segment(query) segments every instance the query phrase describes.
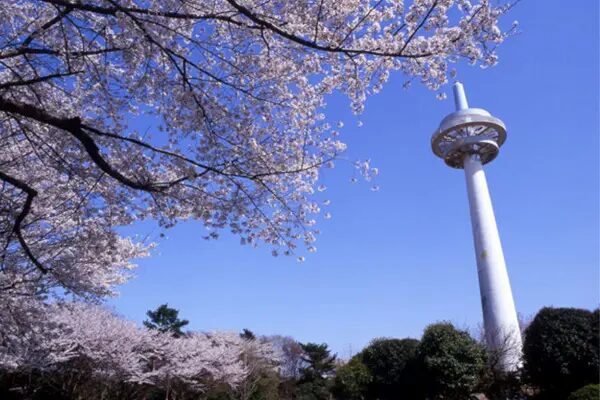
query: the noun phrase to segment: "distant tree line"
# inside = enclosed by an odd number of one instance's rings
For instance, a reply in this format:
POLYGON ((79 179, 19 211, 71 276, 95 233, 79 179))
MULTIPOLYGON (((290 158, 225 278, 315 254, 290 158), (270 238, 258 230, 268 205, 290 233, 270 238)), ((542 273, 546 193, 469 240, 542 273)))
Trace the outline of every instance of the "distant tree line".
MULTIPOLYGON (((327 344, 300 343, 288 336, 259 336, 246 328, 236 338, 223 336, 220 342, 197 342, 207 346, 223 346, 218 352, 192 364, 188 362, 197 356, 185 342, 199 334, 182 331, 189 321, 179 318, 178 311, 165 304, 147 313, 149 319, 144 322, 146 332, 156 332, 156 338, 172 337, 165 343, 181 360, 170 369, 144 369, 144 379, 133 380, 125 374, 120 378, 104 378, 101 368, 109 366, 101 357, 96 359, 88 355, 72 358, 51 376, 36 368, 13 370, 4 366, 0 372, 0 399, 102 400, 107 399, 182 400, 186 399, 213 400, 422 400, 430 399, 461 400, 473 398, 551 400, 598 400, 600 367, 599 354, 599 311, 568 308, 542 308, 524 330, 523 365, 516 373, 504 374, 494 369, 494 354, 490 354, 480 340, 447 322, 434 323, 428 326, 420 339, 375 338, 361 351, 348 360, 342 360, 332 353, 327 344), (235 364, 215 366, 225 354, 237 354, 235 364), (153 379, 154 375, 161 375, 161 381, 153 379), (72 383, 75 376, 79 386, 72 383)), ((161 351, 154 349, 156 361, 167 365, 169 360, 160 361, 157 355, 161 351)))

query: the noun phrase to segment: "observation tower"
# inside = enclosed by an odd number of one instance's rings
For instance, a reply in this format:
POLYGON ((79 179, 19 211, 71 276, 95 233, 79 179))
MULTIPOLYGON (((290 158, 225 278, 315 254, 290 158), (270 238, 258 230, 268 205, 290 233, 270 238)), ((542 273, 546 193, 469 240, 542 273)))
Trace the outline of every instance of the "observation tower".
POLYGON ((453 86, 456 111, 445 117, 431 138, 432 151, 452 168, 464 169, 467 187, 473 236, 475 248, 486 341, 488 347, 496 356, 494 362, 497 368, 506 372, 514 371, 520 364, 520 360, 522 344, 519 325, 501 244, 483 166, 495 159, 506 138, 506 129, 503 122, 486 111, 478 108, 469 108, 463 86, 459 81, 453 86))

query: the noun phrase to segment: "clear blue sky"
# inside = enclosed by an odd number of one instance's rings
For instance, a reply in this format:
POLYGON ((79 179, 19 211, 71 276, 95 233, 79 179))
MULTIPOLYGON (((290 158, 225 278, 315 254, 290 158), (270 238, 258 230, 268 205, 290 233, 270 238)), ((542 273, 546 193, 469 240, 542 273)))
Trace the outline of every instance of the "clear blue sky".
MULTIPOLYGON (((204 242, 205 228, 198 223, 188 222, 171 229, 151 258, 142 261, 136 278, 121 288, 121 296, 109 302, 127 318, 143 321, 146 310, 166 302, 179 309, 193 330, 240 330, 247 327, 259 334, 287 334, 301 341, 327 342, 341 357, 358 351, 374 337, 419 337, 427 324, 447 319, 462 327, 476 327, 482 318, 463 171, 450 169, 431 153, 428 140, 442 118, 453 109, 450 93, 447 101, 436 101, 435 94, 414 83, 409 90, 402 89, 403 77, 395 74, 382 93, 369 99, 359 129, 346 99, 334 96, 329 100, 328 117, 347 121, 343 137, 349 145, 348 158, 369 158, 380 169, 379 192, 370 192, 368 183, 350 184, 351 168, 340 166, 324 172, 323 183, 327 184, 333 218, 322 222, 317 252, 300 265, 294 258, 273 258, 265 245, 256 249, 239 245, 239 238, 226 235, 218 241, 204 242)), ((464 82, 471 105, 487 109, 506 123, 509 136, 498 158, 486 168, 518 313, 528 317, 544 306, 597 307, 599 303, 599 84, 599 8, 597 0, 545 1, 523 0, 504 21, 520 20, 520 33, 499 48, 500 64, 492 69, 465 67, 459 70, 459 79, 464 82)), ((139 227, 138 234, 152 233, 151 228, 139 227)))

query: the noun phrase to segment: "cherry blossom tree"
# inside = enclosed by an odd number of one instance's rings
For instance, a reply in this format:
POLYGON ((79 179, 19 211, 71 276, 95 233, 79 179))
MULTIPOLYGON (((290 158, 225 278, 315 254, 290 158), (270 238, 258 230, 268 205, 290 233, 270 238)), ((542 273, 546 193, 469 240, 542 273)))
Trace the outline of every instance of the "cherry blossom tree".
POLYGON ((192 333, 176 338, 170 334, 144 328, 113 314, 105 308, 80 302, 61 302, 49 305, 44 303, 33 305, 16 303, 9 307, 0 309, 0 374, 17 373, 38 376, 37 382, 54 382, 71 396, 77 391, 89 385, 97 398, 101 398, 100 393, 117 387, 128 388, 130 394, 152 388, 164 391, 167 398, 179 398, 181 393, 201 393, 217 382, 235 388, 247 378, 255 366, 246 360, 250 354, 254 364, 259 363, 274 365, 277 361, 269 343, 256 341, 250 343, 232 332, 192 333))
MULTIPOLYGON (((463 60, 486 67, 497 63, 496 47, 511 32, 499 29, 498 21, 511 5, 492 5, 490 0, 313 0, 292 1, 278 0, 0 0, 0 205, 0 291, 2 296, 69 294, 92 299, 112 294, 113 287, 127 279, 133 259, 147 255, 153 244, 120 235, 116 229, 150 217, 167 228, 184 219, 196 219, 210 229, 208 238, 217 238, 220 230, 231 230, 245 244, 268 243, 274 255, 297 253, 300 243, 312 252, 318 231, 314 225, 321 207, 312 196, 322 167, 331 167, 346 147, 338 138, 339 128, 323 115, 326 95, 338 90, 348 95, 353 111, 360 114, 367 96, 380 90, 392 71, 398 71, 434 90, 447 82, 451 64, 463 60), (151 128, 140 130, 140 119, 151 128)), ((357 165, 367 178, 377 172, 363 161, 357 165)))
POLYGON ((244 329, 240 336, 244 341, 244 349, 242 358, 247 371, 247 375, 236 388, 236 399, 243 400, 247 400, 255 398, 263 398, 269 394, 274 395, 278 392, 279 380, 281 369, 282 360, 281 355, 273 342, 267 337, 263 337, 257 338, 250 330, 244 329))

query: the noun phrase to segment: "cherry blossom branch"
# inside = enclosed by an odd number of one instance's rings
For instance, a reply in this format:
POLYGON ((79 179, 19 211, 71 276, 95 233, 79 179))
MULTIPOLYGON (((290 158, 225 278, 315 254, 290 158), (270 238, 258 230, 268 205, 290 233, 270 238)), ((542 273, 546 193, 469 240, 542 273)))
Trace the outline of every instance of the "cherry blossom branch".
POLYGON ((438 4, 438 0, 435 0, 419 24, 408 38, 399 53, 403 53, 406 48, 412 40, 414 37, 423 26, 429 18, 431 14, 434 10, 438 4))
POLYGON ((25 86, 46 81, 58 78, 61 78, 78 74, 82 73, 82 71, 75 71, 73 72, 57 73, 38 77, 31 79, 25 80, 21 79, 15 82, 9 82, 0 84, 0 89, 4 89, 16 86, 25 86))
POLYGON ((114 47, 102 49, 94 50, 80 51, 60 52, 55 50, 39 48, 24 47, 13 51, 2 54, 0 54, 0 59, 6 59, 15 57, 20 56, 24 56, 36 54, 45 55, 52 55, 57 56, 63 54, 67 54, 73 57, 83 57, 104 54, 121 51, 125 50, 125 48, 114 47))
POLYGON ((27 196, 26 200, 19 214, 15 220, 12 230, 17 237, 23 250, 31 261, 42 273, 46 274, 48 271, 35 256, 28 245, 22 233, 21 226, 24 220, 30 212, 33 199, 37 196, 38 192, 24 182, 1 171, 0 172, 0 179, 23 191, 27 196))
POLYGON ((17 104, 0 97, 0 111, 16 114, 59 128, 72 134, 82 145, 92 160, 99 168, 110 176, 127 186, 131 188, 149 192, 159 191, 159 189, 150 184, 135 181, 125 176, 111 166, 104 158, 101 154, 100 150, 94 140, 82 130, 81 120, 79 117, 71 118, 61 118, 55 117, 38 108, 28 104, 17 104))
MULTIPOLYGON (((318 167, 329 161, 333 161, 336 157, 331 157, 321 162, 298 168, 288 170, 280 171, 279 170, 252 174, 242 173, 233 173, 227 172, 223 169, 217 168, 204 164, 178 153, 159 148, 141 140, 101 131, 86 125, 82 124, 82 128, 98 135, 128 142, 142 147, 157 153, 178 159, 186 162, 205 170, 201 173, 194 175, 193 177, 198 177, 203 175, 207 172, 211 172, 225 176, 242 178, 254 180, 269 176, 277 175, 301 173, 318 167)), ((182 177, 176 181, 180 182, 192 177, 182 177)))
POLYGON ((78 10, 87 11, 100 14, 109 15, 115 15, 120 12, 162 17, 178 19, 213 19, 231 23, 249 28, 254 28, 223 14, 204 14, 184 13, 152 9, 148 9, 122 6, 111 2, 114 7, 104 7, 80 2, 74 3, 64 0, 43 0, 44 2, 56 5, 60 5, 73 8, 78 10))
POLYGON ((390 57, 417 58, 426 58, 435 54, 430 52, 418 54, 403 54, 402 51, 396 52, 382 51, 378 49, 366 49, 346 48, 341 46, 341 43, 335 46, 327 45, 322 45, 315 41, 306 39, 291 33, 259 17, 249 9, 241 5, 234 0, 228 0, 226 1, 242 14, 258 25, 267 28, 280 36, 301 45, 318 50, 335 53, 343 53, 349 55, 357 55, 361 54, 368 55, 390 57))
POLYGON ((73 10, 73 6, 67 6, 61 11, 53 18, 44 24, 37 30, 31 33, 22 43, 22 47, 26 47, 38 36, 43 32, 51 27, 62 19, 66 15, 73 10))
POLYGON ((189 83, 189 79, 185 70, 185 66, 189 65, 201 73, 207 76, 215 81, 239 91, 244 94, 257 100, 272 103, 271 99, 261 98, 257 97, 250 91, 240 87, 220 78, 214 74, 200 66, 188 58, 178 53, 163 45, 150 34, 138 18, 133 15, 133 12, 126 8, 119 7, 118 4, 111 0, 106 0, 108 1, 128 16, 141 31, 148 41, 157 46, 171 61, 181 75, 183 80, 191 87, 194 87, 189 83), (183 68, 178 64, 174 58, 180 59, 183 63, 183 68))
POLYGON ((80 117, 70 118, 57 118, 46 113, 42 110, 31 105, 11 103, 0 96, 0 111, 18 114, 61 129, 70 133, 81 142, 93 162, 105 173, 131 188, 148 192, 159 192, 163 189, 193 178, 197 178, 210 171, 221 175, 255 180, 271 175, 294 174, 310 170, 322 165, 325 161, 289 170, 280 170, 250 174, 228 173, 222 170, 203 164, 177 153, 158 148, 135 138, 129 138, 101 131, 81 123, 80 117), (136 182, 125 176, 111 166, 104 158, 94 140, 82 130, 88 130, 96 134, 130 142, 158 153, 177 158, 204 169, 205 171, 201 173, 184 176, 168 182, 160 183, 148 183, 136 182))
POLYGON ((358 21, 354 25, 344 37, 340 42, 340 47, 352 34, 372 13, 383 1, 384 0, 379 0, 376 4, 372 6, 366 14, 358 21))
MULTIPOLYGON (((293 250, 302 238, 310 253, 316 232, 313 215, 322 210, 312 198, 322 164, 336 158, 346 147, 324 112, 327 94, 342 91, 349 97, 354 113, 362 112, 367 96, 380 90, 393 72, 400 72, 436 91, 448 80, 448 65, 463 58, 486 67, 496 62, 495 47, 507 37, 498 22, 507 7, 492 6, 488 0, 473 0, 471 5, 434 0, 412 0, 410 6, 395 1, 373 0, 356 5, 356 0, 292 2, 279 3, 242 0, 131 1, 127 0, 28 0, 6 3, 0 25, 3 35, 0 46, 0 169, 39 191, 20 227, 29 247, 51 274, 50 279, 38 273, 12 231, 16 216, 21 215, 25 194, 1 179, 0 251, 6 258, 6 269, 0 258, 0 273, 8 274, 1 287, 32 273, 41 281, 22 288, 44 294, 56 288, 98 298, 114 292, 112 287, 127 280, 135 258, 146 256, 151 246, 121 235, 114 229, 147 218, 157 218, 163 227, 171 227, 180 220, 195 218, 211 229, 229 229, 246 243, 267 243, 276 255, 281 246, 293 250), (158 124, 159 137, 152 139, 130 133, 127 125, 148 116, 142 123, 158 124)), ((367 162, 356 166, 366 178, 371 170, 367 162)))

